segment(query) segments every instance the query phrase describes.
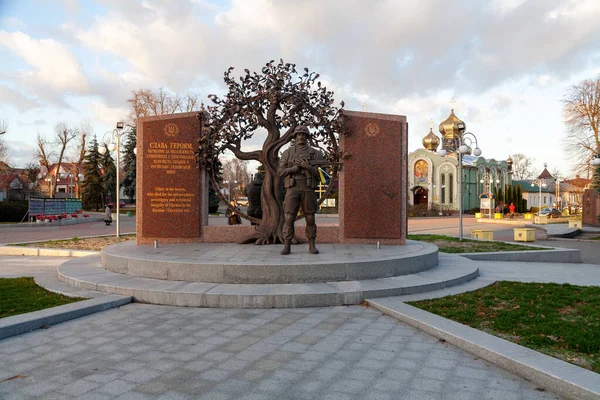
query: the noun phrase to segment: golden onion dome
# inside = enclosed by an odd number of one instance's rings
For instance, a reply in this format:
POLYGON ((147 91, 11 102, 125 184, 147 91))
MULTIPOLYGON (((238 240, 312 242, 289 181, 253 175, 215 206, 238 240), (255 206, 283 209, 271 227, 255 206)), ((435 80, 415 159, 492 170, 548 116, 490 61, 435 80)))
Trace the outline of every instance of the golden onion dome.
POLYGON ((439 145, 440 141, 439 137, 434 134, 431 126, 428 134, 423 138, 422 143, 425 149, 429 150, 430 151, 437 152, 437 149, 439 145))
POLYGON ((463 121, 456 117, 452 108, 450 115, 445 121, 441 122, 439 126, 439 130, 442 135, 442 139, 451 139, 455 138, 460 137, 462 132, 465 128, 465 125, 463 121), (459 129, 459 124, 462 124, 462 129, 463 130, 459 129))

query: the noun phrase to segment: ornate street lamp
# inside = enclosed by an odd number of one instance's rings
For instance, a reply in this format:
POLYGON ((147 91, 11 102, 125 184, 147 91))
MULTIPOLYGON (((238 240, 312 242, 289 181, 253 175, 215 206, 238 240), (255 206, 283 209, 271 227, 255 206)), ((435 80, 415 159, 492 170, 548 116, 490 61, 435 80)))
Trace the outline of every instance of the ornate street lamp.
POLYGON ((66 176, 63 172, 61 175, 61 179, 68 177, 70 180, 67 192, 68 192, 69 196, 67 197, 72 198, 73 196, 73 187, 72 189, 73 184, 72 179, 73 181, 73 175, 72 173, 68 173, 66 176))
POLYGON ((539 187, 539 205, 538 214, 539 216, 542 208, 541 205, 541 197, 542 187, 546 188, 545 187, 547 186, 544 180, 542 179, 536 179, 532 181, 532 187, 535 187, 537 184, 539 187))
MULTIPOLYGON (((228 184, 228 206, 227 204, 228 208, 231 203, 231 182, 229 181, 222 182, 228 184)), ((238 183, 238 181, 236 180, 232 183, 234 183, 234 189, 238 183)))
POLYGON ((596 153, 595 158, 590 161, 590 164, 593 166, 600 166, 600 148, 599 148, 596 153))
MULTIPOLYGON (((124 122, 117 122, 116 129, 105 133, 102 139, 102 146, 100 146, 98 150, 100 154, 104 154, 108 151, 116 151, 116 170, 117 174, 116 179, 116 237, 120 237, 120 144, 122 135, 131 133, 131 131, 124 131, 124 122), (109 143, 106 142, 107 135, 110 135, 109 143)), ((137 154, 136 149, 134 149, 134 154, 137 154)))
POLYGON ((457 123, 457 128, 461 131, 461 135, 454 138, 448 139, 454 142, 454 150, 449 151, 443 148, 439 152, 440 156, 445 157, 449 152, 457 154, 458 160, 459 186, 459 240, 462 241, 463 237, 463 222, 462 218, 463 210, 463 200, 462 187, 463 183, 462 160, 463 155, 469 153, 473 144, 476 146, 471 153, 476 156, 480 156, 482 152, 479 148, 476 136, 470 132, 464 132, 465 128, 465 124, 462 122, 457 123))

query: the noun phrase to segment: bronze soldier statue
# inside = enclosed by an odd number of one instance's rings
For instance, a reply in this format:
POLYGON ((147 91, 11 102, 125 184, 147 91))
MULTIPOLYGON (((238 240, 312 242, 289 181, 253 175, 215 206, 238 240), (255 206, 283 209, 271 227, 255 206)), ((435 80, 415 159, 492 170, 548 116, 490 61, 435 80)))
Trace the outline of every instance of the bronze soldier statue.
POLYGON ((315 214, 317 210, 317 199, 315 191, 317 189, 320 177, 318 167, 310 163, 322 161, 323 157, 319 150, 311 147, 309 143, 310 132, 306 126, 301 125, 294 130, 295 145, 284 151, 278 167, 278 175, 284 178, 284 185, 286 189, 284 204, 285 222, 283 228, 284 247, 280 254, 286 255, 291 253, 291 242, 294 237, 294 223, 301 204, 304 212, 306 221, 306 234, 309 244, 309 252, 314 255, 319 253, 315 245, 317 229, 315 222, 315 214))

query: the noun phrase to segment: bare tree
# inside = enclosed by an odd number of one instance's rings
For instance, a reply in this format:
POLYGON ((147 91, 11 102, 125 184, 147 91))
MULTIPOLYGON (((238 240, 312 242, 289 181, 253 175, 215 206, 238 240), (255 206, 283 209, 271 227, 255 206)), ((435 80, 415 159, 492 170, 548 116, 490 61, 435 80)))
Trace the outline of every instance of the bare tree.
POLYGON ((8 122, 4 119, 0 119, 0 161, 2 161, 6 162, 7 152, 8 154, 8 149, 6 144, 4 141, 3 136, 8 130, 8 122))
POLYGON ((83 175, 83 165, 86 153, 87 140, 93 133, 93 129, 92 124, 90 120, 85 120, 81 122, 79 130, 76 133, 79 139, 78 145, 76 146, 74 160, 75 169, 72 172, 75 183, 77 196, 79 198, 81 197, 80 188, 80 175, 83 175))
POLYGON ((77 130, 70 128, 64 123, 59 123, 55 126, 54 131, 55 141, 51 142, 38 134, 36 142, 38 147, 36 155, 40 162, 40 165, 46 168, 48 174, 50 172, 52 161, 57 153, 58 154, 56 164, 56 173, 52 174, 49 174, 48 178, 50 179, 49 190, 49 197, 54 198, 55 194, 55 190, 60 168, 69 142, 77 136, 77 130))
POLYGON ((233 184, 233 182, 237 182, 235 189, 232 184, 232 195, 237 192, 237 194, 244 193, 244 188, 249 184, 250 180, 250 175, 248 171, 248 162, 234 158, 223 162, 223 179, 233 184))
POLYGON ((186 112, 198 110, 199 107, 197 94, 189 93, 183 96, 176 94, 172 94, 166 91, 161 87, 157 92, 149 89, 132 90, 132 97, 127 102, 131 104, 131 110, 129 118, 131 124, 135 125, 137 118, 154 115, 170 114, 178 112, 186 112))
POLYGON ((525 155, 521 153, 511 155, 513 162, 512 170, 513 172, 513 179, 518 180, 523 180, 530 179, 533 174, 532 170, 534 159, 530 158, 525 155))
POLYGON ((26 182, 28 189, 33 190, 37 190, 39 185, 39 181, 40 165, 35 162, 31 161, 26 164, 25 168, 24 178, 26 182))
POLYGON ((600 150, 600 140, 599 136, 600 128, 600 76, 596 77, 598 78, 585 80, 578 84, 571 87, 565 95, 563 99, 563 114, 568 131, 565 150, 573 163, 573 172, 590 177, 594 169, 590 165, 590 161, 600 150))
POLYGON ((557 180, 561 180, 561 181, 565 179, 565 177, 562 173, 558 167, 556 167, 551 169, 550 174, 557 180))

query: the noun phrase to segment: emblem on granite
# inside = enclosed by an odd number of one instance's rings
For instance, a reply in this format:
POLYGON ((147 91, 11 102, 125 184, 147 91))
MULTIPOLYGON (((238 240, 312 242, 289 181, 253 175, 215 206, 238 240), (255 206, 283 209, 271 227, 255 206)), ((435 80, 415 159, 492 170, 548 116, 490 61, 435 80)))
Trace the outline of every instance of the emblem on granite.
POLYGON ((172 123, 169 123, 165 126, 164 131, 165 135, 169 136, 170 137, 175 137, 179 132, 178 126, 176 124, 172 123))
POLYGON ((365 131, 366 135, 370 137, 374 137, 378 135, 380 133, 380 129, 377 123, 368 123, 365 127, 365 131))

